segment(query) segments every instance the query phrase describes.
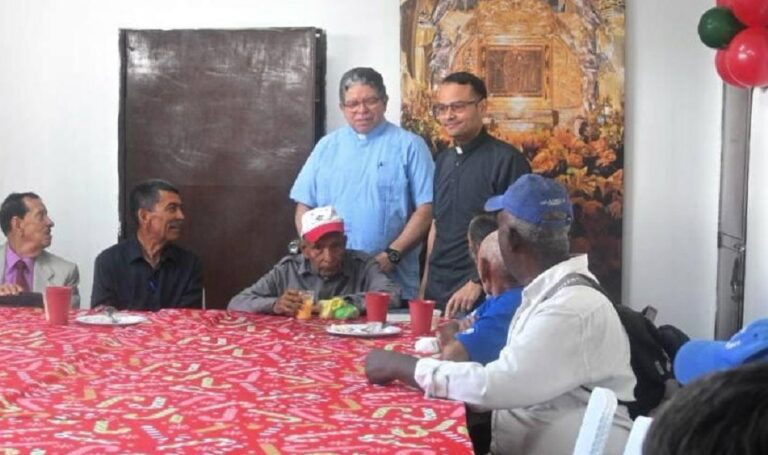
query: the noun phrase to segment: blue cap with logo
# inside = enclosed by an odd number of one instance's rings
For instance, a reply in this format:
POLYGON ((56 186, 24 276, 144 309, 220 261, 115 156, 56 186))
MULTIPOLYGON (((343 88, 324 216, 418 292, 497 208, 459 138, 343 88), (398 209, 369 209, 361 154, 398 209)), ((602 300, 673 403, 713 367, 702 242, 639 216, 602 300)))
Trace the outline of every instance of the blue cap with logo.
POLYGON ((680 383, 686 384, 709 373, 724 370, 755 361, 768 361, 768 319, 761 319, 751 323, 736 334, 728 341, 718 341, 692 340, 683 345, 675 356, 674 366, 675 376, 680 383))
POLYGON ((517 179, 506 191, 503 195, 491 197, 485 204, 485 211, 492 211, 504 210, 518 218, 538 226, 547 227, 565 227, 571 225, 573 218, 573 211, 569 196, 565 187, 556 181, 536 174, 525 174, 517 179))

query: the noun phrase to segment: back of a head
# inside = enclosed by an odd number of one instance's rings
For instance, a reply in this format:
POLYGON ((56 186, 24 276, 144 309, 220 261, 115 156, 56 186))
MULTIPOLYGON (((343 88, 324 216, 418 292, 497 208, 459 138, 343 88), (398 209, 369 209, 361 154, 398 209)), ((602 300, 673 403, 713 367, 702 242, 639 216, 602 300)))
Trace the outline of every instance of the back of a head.
POLYGON ((487 213, 483 213, 472 218, 468 226, 468 236, 470 251, 474 260, 477 255, 477 252, 483 240, 490 234, 498 229, 498 223, 494 214, 487 213))
POLYGON ((345 99, 345 94, 350 87, 356 84, 368 85, 376 90, 382 100, 386 101, 388 97, 386 92, 386 88, 384 84, 382 75, 372 68, 364 67, 359 67, 348 70, 342 77, 339 86, 340 103, 344 103, 345 99))
POLYGON ((483 239, 478 249, 477 255, 478 261, 486 261, 489 265, 491 269, 491 273, 495 275, 500 281, 507 285, 513 285, 516 281, 505 265, 499 245, 499 235, 498 231, 493 231, 483 239))
POLYGON ((498 231, 494 231, 486 236, 484 240, 481 243, 478 249, 478 260, 487 260, 494 268, 504 268, 503 261, 500 251, 498 240, 498 231))
POLYGON ((14 217, 18 217, 22 218, 26 215, 28 208, 24 200, 25 198, 40 199, 38 195, 32 192, 24 192, 20 193, 12 193, 6 197, 0 206, 0 227, 6 236, 10 233, 11 221, 14 217))
POLYGON ((691 383, 676 393, 672 399, 661 408, 646 436, 642 452, 647 455, 755 455, 768 453, 768 362, 756 362, 710 375, 691 383))
POLYGON ((135 223, 138 225, 138 211, 141 207, 147 210, 151 210, 159 200, 159 195, 160 191, 166 191, 179 194, 179 190, 169 182, 161 179, 150 179, 139 183, 132 188, 129 198, 130 213, 135 223))

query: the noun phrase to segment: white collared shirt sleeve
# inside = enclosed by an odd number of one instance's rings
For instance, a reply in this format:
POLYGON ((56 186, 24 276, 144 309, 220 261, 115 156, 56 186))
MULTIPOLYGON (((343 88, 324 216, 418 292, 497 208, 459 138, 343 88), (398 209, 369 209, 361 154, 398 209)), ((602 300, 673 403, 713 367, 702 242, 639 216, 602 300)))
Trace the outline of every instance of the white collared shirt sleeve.
POLYGON ((595 383, 628 367, 628 340, 610 303, 593 290, 583 287, 566 288, 544 304, 533 309, 533 314, 529 314, 512 325, 508 343, 501 352, 499 359, 486 365, 468 362, 451 362, 425 359, 418 361, 415 372, 415 380, 426 392, 428 396, 457 400, 491 409, 501 409, 523 407, 544 403, 578 387, 595 383), (574 305, 569 302, 587 302, 574 305))

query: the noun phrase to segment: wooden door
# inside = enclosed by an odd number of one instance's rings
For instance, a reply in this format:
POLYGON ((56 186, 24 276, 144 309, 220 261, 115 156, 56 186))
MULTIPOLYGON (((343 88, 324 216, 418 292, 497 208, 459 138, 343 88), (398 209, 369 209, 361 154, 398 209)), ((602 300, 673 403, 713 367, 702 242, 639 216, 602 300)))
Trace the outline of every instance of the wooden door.
POLYGON ((287 252, 287 243, 296 236, 293 221, 294 205, 287 196, 293 181, 316 141, 324 133, 324 36, 316 28, 291 29, 211 30, 122 30, 121 35, 122 65, 122 88, 120 122, 120 168, 121 238, 134 234, 135 227, 127 210, 127 197, 133 185, 147 178, 164 178, 180 188, 187 220, 179 245, 196 253, 203 260, 207 308, 223 308, 234 294, 254 282, 287 252))

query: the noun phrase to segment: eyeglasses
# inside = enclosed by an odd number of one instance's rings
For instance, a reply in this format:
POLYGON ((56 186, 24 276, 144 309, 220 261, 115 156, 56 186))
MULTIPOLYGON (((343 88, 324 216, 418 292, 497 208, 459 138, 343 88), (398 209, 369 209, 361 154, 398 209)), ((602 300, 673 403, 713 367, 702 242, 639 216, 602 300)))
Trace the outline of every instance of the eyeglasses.
POLYGON ((352 100, 341 103, 342 107, 348 110, 354 110, 363 105, 366 109, 370 109, 376 106, 382 100, 378 97, 371 97, 361 100, 352 100))
POLYGON ((432 112, 435 117, 443 116, 447 114, 449 110, 457 114, 460 114, 464 112, 468 106, 477 104, 483 99, 476 99, 478 100, 466 101, 458 101, 447 104, 435 104, 432 109, 432 112))

